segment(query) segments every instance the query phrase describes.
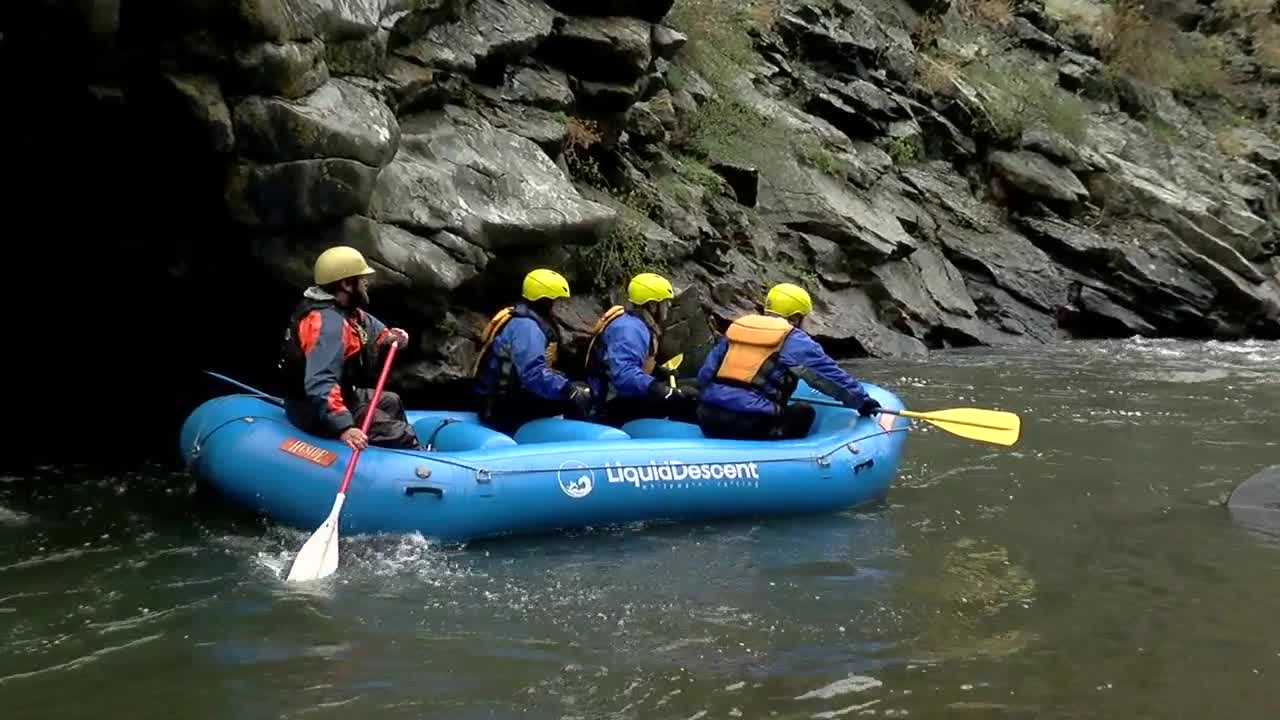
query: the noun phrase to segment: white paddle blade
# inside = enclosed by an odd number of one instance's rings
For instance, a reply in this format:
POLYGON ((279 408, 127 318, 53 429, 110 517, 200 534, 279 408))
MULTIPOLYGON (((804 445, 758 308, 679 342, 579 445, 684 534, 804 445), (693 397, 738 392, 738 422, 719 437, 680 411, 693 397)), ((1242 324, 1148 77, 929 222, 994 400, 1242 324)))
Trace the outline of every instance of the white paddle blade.
POLYGON ((338 518, 345 498, 345 494, 337 494, 333 509, 327 519, 311 536, 303 546, 296 557, 287 579, 288 582, 304 582, 321 579, 335 572, 338 566, 339 544, 338 518))

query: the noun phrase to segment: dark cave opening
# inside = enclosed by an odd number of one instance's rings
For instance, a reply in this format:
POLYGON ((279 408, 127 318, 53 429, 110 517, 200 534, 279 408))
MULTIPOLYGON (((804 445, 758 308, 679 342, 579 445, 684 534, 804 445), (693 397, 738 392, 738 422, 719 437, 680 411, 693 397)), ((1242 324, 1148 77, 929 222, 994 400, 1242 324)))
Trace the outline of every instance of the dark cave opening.
POLYGON ((201 150, 197 128, 190 127, 176 108, 124 98, 116 87, 92 86, 91 70, 100 57, 49 47, 47 38, 7 36, 0 43, 0 84, 9 100, 2 121, 5 210, 2 221, 16 313, 9 331, 7 379, 14 430, 3 457, 6 464, 87 462, 136 464, 143 459, 177 463, 176 437, 182 419, 199 401, 227 390, 200 372, 208 367, 253 384, 270 385, 280 317, 285 317, 297 291, 282 285, 251 260, 248 235, 229 224, 222 206, 223 158, 201 150))

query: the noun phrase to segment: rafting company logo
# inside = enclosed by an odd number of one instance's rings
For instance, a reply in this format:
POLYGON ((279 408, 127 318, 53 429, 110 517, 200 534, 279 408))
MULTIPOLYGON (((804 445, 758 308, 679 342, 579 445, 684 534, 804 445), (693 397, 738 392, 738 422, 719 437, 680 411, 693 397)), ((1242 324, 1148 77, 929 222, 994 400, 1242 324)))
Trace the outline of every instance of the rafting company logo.
POLYGON ((277 448, 289 454, 307 460, 323 467, 330 467, 337 459, 337 454, 294 438, 288 438, 277 448))
POLYGON ((620 463, 605 462, 605 467, 608 483, 630 483, 639 488, 643 483, 660 482, 721 481, 759 481, 759 470, 756 462, 686 464, 680 461, 664 461, 662 462, 651 462, 646 466, 637 467, 633 466, 625 467, 620 463))
POLYGON ((594 473, 584 463, 574 460, 570 460, 562 463, 558 472, 558 478, 559 486, 565 494, 572 498, 578 499, 590 494, 594 486, 594 473))

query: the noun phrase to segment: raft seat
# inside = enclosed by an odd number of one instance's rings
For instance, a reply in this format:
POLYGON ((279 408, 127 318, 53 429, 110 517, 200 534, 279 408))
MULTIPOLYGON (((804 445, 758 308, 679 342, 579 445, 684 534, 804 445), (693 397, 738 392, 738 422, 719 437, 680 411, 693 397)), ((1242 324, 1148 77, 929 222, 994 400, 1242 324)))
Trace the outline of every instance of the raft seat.
POLYGON ((583 441, 627 440, 632 437, 622 430, 604 424, 565 419, 557 417, 533 420, 521 426, 514 435, 515 444, 528 444, 583 441))
POLYGON ((691 423, 657 418, 642 418, 625 423, 622 428, 630 437, 638 439, 702 439, 704 436, 699 426, 691 423))
POLYGON ((469 419, 431 417, 416 421, 413 425, 420 442, 425 444, 429 443, 432 450, 440 452, 457 452, 490 449, 517 445, 516 441, 510 436, 489 428, 469 419))

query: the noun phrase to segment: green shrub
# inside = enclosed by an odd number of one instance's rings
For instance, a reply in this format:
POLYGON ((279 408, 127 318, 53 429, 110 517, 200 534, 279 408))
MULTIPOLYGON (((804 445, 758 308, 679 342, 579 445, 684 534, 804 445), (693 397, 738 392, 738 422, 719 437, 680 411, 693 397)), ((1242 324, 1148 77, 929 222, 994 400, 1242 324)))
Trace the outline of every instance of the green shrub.
POLYGON ((593 245, 583 246, 579 252, 579 263, 583 271, 580 275, 591 278, 595 289, 602 290, 623 285, 636 274, 648 270, 665 270, 665 260, 652 252, 645 237, 641 231, 639 219, 624 210, 611 233, 593 245))
POLYGON ((1012 142, 1018 138, 1026 127, 1036 122, 1041 122, 1073 142, 1084 140, 1086 129, 1086 106, 1080 98, 1066 91, 1044 75, 1031 71, 1011 60, 993 59, 987 62, 970 65, 962 71, 968 80, 975 85, 981 94, 983 117, 979 118, 979 130, 1000 143, 1012 142))

